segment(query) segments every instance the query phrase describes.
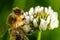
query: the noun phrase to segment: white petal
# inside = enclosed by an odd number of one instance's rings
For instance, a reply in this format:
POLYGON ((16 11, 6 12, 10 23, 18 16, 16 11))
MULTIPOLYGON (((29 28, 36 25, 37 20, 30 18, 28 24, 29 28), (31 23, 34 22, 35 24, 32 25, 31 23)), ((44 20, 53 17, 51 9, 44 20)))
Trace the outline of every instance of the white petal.
POLYGON ((51 25, 49 25, 53 28, 51 29, 56 28, 58 27, 58 20, 56 18, 51 20, 51 25))
POLYGON ((46 21, 47 23, 48 25, 49 23, 51 18, 52 17, 48 16, 46 21))
POLYGON ((47 22, 43 19, 42 18, 39 26, 40 31, 41 30, 46 30, 47 28, 47 22))
POLYGON ((50 23, 51 29, 57 28, 59 23, 58 20, 57 16, 59 16, 57 14, 53 13, 51 16, 51 25, 50 23))
POLYGON ((25 18, 26 20, 26 24, 29 24, 30 18, 31 17, 27 16, 25 18))
POLYGON ((58 18, 58 13, 56 12, 54 12, 55 17, 58 18))
POLYGON ((38 26, 37 21, 37 19, 34 19, 33 21, 34 27, 37 27, 38 26))
POLYGON ((28 12, 26 12, 25 13, 28 17, 28 12))
POLYGON ((30 16, 33 15, 34 11, 33 6, 31 9, 30 7, 29 14, 30 16))
POLYGON ((40 12, 40 6, 36 6, 35 9, 35 13, 40 12))
POLYGON ((43 7, 40 8, 42 12, 44 9, 43 7))
POLYGON ((48 13, 52 13, 53 11, 49 5, 48 12, 48 13))
POLYGON ((25 16, 26 16, 25 12, 24 15, 25 16))
POLYGON ((45 11, 47 14, 48 10, 48 9, 49 8, 45 7, 45 11))
POLYGON ((30 17, 30 21, 33 21, 33 18, 35 17, 31 16, 30 17))
POLYGON ((23 29, 26 33, 30 31, 31 29, 30 25, 24 25, 23 29))

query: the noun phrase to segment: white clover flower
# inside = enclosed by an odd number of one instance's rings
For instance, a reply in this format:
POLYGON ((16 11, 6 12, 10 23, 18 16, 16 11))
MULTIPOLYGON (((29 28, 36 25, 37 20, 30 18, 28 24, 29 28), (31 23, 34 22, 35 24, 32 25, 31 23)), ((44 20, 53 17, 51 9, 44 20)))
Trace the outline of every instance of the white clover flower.
POLYGON ((24 27, 22 27, 25 32, 27 33, 31 30, 30 25, 24 25, 24 27))
POLYGON ((43 7, 39 8, 41 9, 42 12, 44 8, 43 7))
POLYGON ((43 7, 37 6, 35 8, 35 13, 37 13, 43 11, 43 7))
POLYGON ((49 15, 46 20, 47 24, 51 23, 50 22, 50 18, 51 20, 50 16, 51 15, 49 15))
POLYGON ((59 23, 58 20, 58 16, 56 12, 53 12, 55 13, 51 15, 51 19, 50 28, 51 29, 57 28, 59 23))
POLYGON ((35 19, 33 21, 34 27, 37 27, 38 25, 37 21, 39 20, 35 19))
POLYGON ((33 8, 30 8, 29 12, 26 13, 30 14, 25 17, 29 16, 29 20, 34 24, 34 28, 35 27, 38 25, 39 27, 40 30, 52 29, 57 28, 59 23, 58 18, 58 13, 53 11, 51 7, 49 5, 48 9, 47 7, 43 7, 37 6, 35 8, 31 7, 33 8), (37 20, 40 20, 38 21, 36 21, 36 20, 37 17, 37 20), (40 24, 39 26, 38 24, 40 24), (34 15, 35 15, 35 16, 34 17, 34 15), (33 21, 31 21, 31 20, 32 20, 33 21), (39 22, 39 23, 38 23, 38 22, 39 22))
POLYGON ((26 21, 25 19, 27 25, 28 23, 29 25, 30 19, 30 17, 29 16, 25 16, 26 21))
POLYGON ((33 21, 33 18, 35 17, 31 16, 30 17, 30 21, 33 21))
POLYGON ((28 16, 28 12, 26 12, 25 11, 24 16, 28 16))
POLYGON ((48 12, 50 15, 55 13, 52 12, 54 12, 50 6, 49 6, 47 14, 48 12))
POLYGON ((29 16, 30 16, 34 14, 34 9, 32 8, 34 7, 30 8, 29 12, 29 16))
POLYGON ((45 11, 47 14, 48 10, 48 9, 49 8, 45 7, 45 11))
POLYGON ((39 26, 40 31, 41 30, 46 30, 47 28, 47 22, 43 19, 42 18, 39 26))
POLYGON ((40 10, 40 6, 36 6, 38 7, 35 7, 35 13, 42 11, 40 10))

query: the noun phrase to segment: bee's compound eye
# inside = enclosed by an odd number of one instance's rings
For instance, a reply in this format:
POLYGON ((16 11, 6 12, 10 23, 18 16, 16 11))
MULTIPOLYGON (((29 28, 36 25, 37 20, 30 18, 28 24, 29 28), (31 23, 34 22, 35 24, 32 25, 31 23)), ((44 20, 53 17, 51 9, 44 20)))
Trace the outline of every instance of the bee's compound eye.
POLYGON ((17 13, 21 13, 21 10, 17 9, 15 9, 14 12, 17 13))
POLYGON ((17 16, 18 15, 23 14, 21 9, 15 9, 14 12, 17 16))
POLYGON ((24 20, 25 20, 25 18, 21 19, 24 20))

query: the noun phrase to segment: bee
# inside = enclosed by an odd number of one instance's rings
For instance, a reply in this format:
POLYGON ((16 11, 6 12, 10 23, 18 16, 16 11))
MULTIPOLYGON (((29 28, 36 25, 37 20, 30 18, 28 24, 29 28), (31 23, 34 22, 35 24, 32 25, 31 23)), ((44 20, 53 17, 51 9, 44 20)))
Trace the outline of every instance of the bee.
POLYGON ((15 28, 24 24, 24 20, 25 20, 23 13, 25 12, 23 10, 18 8, 18 7, 14 8, 13 7, 13 11, 8 17, 8 24, 9 24, 13 27, 15 28))
MULTIPOLYGON (((9 31, 10 32, 10 40, 30 40, 27 38, 23 29, 25 29, 25 28, 23 28, 25 24, 25 17, 24 17, 24 11, 21 9, 17 7, 16 8, 13 8, 13 12, 11 14, 9 14, 9 16, 8 16, 8 20, 7 20, 9 25, 12 27, 10 29, 9 31)), ((26 27, 27 28, 27 27, 26 27)))
POLYGON ((24 11, 21 9, 17 7, 12 9, 14 10, 13 11, 10 15, 9 13, 8 20, 7 19, 8 23, 11 27, 9 31, 10 31, 10 40, 29 40, 26 35, 32 34, 31 33, 35 30, 29 26, 31 25, 27 25, 26 22, 24 14, 24 11))

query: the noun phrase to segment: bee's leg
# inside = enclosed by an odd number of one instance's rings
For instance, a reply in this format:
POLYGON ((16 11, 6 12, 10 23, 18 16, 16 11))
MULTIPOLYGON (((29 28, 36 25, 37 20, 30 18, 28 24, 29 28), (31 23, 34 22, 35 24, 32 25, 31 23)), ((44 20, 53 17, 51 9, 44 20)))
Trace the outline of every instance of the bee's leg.
POLYGON ((16 34, 17 32, 16 36, 16 40, 28 40, 28 38, 21 28, 18 28, 16 34))
POLYGON ((12 28, 9 30, 10 34, 10 40, 16 40, 16 29, 14 28, 12 28))

